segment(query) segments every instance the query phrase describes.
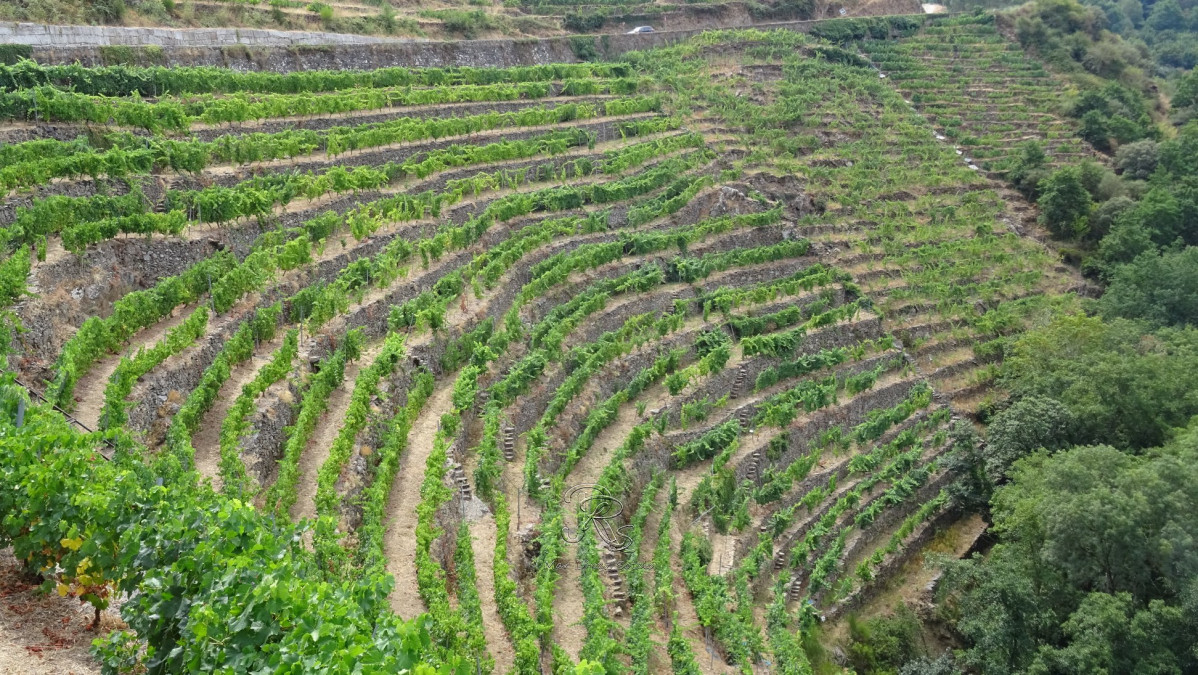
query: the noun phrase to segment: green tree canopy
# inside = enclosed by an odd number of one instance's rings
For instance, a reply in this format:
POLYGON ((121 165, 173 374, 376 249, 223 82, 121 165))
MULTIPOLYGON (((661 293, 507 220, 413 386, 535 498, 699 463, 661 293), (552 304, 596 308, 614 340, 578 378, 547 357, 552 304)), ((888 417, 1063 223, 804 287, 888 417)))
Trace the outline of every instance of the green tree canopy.
POLYGON ((1161 255, 1146 253, 1139 256, 1130 264, 1119 266, 1114 273, 1108 290, 1099 301, 1100 312, 1105 316, 1147 320, 1157 326, 1198 325, 1198 247, 1189 247, 1180 251, 1167 251, 1161 255))
POLYGON ((1198 521, 1190 516, 1198 509, 1198 433, 1192 431, 1168 446, 1137 457, 1108 446, 1079 447, 1053 455, 1038 453, 1016 463, 1011 484, 999 489, 993 501, 994 527, 1002 539, 989 555, 950 565, 943 589, 947 594, 947 608, 958 617, 957 627, 969 645, 960 655, 963 663, 979 673, 1183 673, 1198 667, 1198 654, 1192 650, 1194 630, 1198 625, 1198 606, 1193 597, 1198 590, 1198 521))
POLYGON ((1074 236, 1084 231, 1091 204, 1090 196, 1085 187, 1078 167, 1070 166, 1056 171, 1040 183, 1040 196, 1038 202, 1040 208, 1042 221, 1054 235, 1061 238, 1074 236))
POLYGON ((1184 426, 1198 410, 1198 382, 1192 375, 1198 371, 1198 330, 1165 328, 1146 335, 1142 324, 1122 319, 1106 322, 1099 318, 1076 315, 1061 318, 1046 326, 1023 334, 1014 342, 1004 364, 1004 383, 1018 396, 1044 396, 1061 402, 1069 411, 1075 423, 1076 440, 1087 443, 1105 443, 1132 450, 1161 445, 1173 428, 1184 426))

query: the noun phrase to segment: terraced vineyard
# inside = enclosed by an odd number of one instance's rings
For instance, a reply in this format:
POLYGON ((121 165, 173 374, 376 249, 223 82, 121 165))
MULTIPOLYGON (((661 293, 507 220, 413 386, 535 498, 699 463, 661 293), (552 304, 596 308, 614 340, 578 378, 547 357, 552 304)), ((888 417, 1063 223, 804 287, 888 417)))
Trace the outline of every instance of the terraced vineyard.
MULTIPOLYGON (((195 570, 174 569, 165 582, 200 597, 170 631, 148 605, 124 604, 131 625, 155 645, 170 671, 229 664, 236 671, 272 662, 405 664, 404 657, 485 672, 560 672, 585 659, 613 672, 753 672, 766 663, 789 673, 808 672, 800 634, 861 604, 956 513, 948 490, 954 476, 950 422, 970 414, 987 396, 998 352, 989 342, 1072 306, 1075 281, 1043 246, 1012 228, 1025 206, 969 167, 935 129, 954 129, 989 149, 996 163, 1011 135, 1055 134, 1059 125, 1017 123, 998 131, 989 100, 978 108, 978 120, 935 127, 904 100, 950 39, 977 39, 964 53, 991 62, 984 73, 1011 92, 1008 80, 1034 77, 984 27, 933 26, 897 42, 865 43, 891 77, 882 79, 861 57, 818 37, 793 33, 718 32, 618 62, 490 70, 299 74, 31 70, 4 94, 6 187, 12 190, 2 214, 10 250, 4 282, 15 288, 31 258, 28 291, 12 313, 24 326, 10 360, 20 379, 90 429, 106 430, 108 463, 77 460, 56 469, 55 479, 107 485, 119 502, 133 484, 140 507, 100 517, 80 503, 62 532, 35 525, 13 541, 37 563, 57 565, 60 589, 107 598, 115 582, 119 591, 150 593, 163 549, 144 506, 205 514, 204 526, 184 527, 213 560, 238 560, 211 573, 236 576, 257 594, 279 579, 254 576, 255 563, 289 564, 295 589, 324 588, 304 601, 320 622, 280 609, 308 591, 252 602, 210 600, 223 586, 195 570), (576 514, 578 485, 618 499, 613 528, 591 527, 576 514), (428 616, 426 642, 382 615, 428 616), (247 527, 271 543, 250 545, 247 527), (302 537, 284 523, 308 522, 302 537)), ((910 36, 919 22, 874 20, 870 31, 910 36)), ((1015 89, 1025 103, 1042 105, 1047 84, 1015 89)), ((87 453, 95 437, 52 452, 87 453)))
POLYGON ((1077 122, 1062 117, 1060 107, 1072 87, 1046 70, 1043 65, 1023 53, 1022 47, 998 34, 992 14, 945 20, 915 36, 896 41, 865 41, 861 48, 944 137, 956 145, 964 160, 1001 180, 1018 158, 1020 145, 1032 140, 1041 143, 1050 167, 1085 158, 1103 161, 1103 157, 1077 136, 1077 122))

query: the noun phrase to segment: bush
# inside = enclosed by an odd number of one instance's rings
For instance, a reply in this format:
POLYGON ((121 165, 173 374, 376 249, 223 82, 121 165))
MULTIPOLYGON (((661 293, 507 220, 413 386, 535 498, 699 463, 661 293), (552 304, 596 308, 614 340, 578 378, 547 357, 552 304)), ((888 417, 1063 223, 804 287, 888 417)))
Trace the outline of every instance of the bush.
POLYGON ((1045 165, 1046 156, 1040 143, 1033 141, 1028 141, 1021 146, 1019 158, 1008 176, 1013 185, 1027 198, 1033 200, 1037 198, 1039 193, 1039 184, 1047 177, 1049 172, 1045 165))
POLYGON ((851 665, 860 672, 873 673, 893 673, 906 662, 922 655, 921 634, 921 625, 914 612, 904 604, 900 603, 892 615, 873 618, 862 621, 850 616, 849 623, 850 636, 847 650, 851 665))
POLYGON ((126 7, 124 0, 93 0, 92 5, 92 12, 101 22, 108 23, 120 23, 125 19, 126 7))
POLYGON ((606 21, 606 15, 601 12, 568 12, 563 19, 563 26, 568 30, 581 33, 594 31, 600 29, 606 21))
POLYGON ((1040 183, 1041 194, 1037 202, 1041 212, 1040 218, 1042 223, 1046 225, 1056 238, 1071 238, 1085 233, 1091 205, 1090 196, 1082 181, 1081 170, 1075 166, 1062 168, 1040 183))
POLYGON ((593 38, 578 36, 571 38, 571 48, 575 56, 581 61, 594 61, 599 59, 600 55, 595 45, 593 38))
POLYGON ((23 59, 30 59, 32 56, 32 48, 30 45, 18 44, 0 44, 0 64, 14 64, 23 59))
POLYGON ((420 12, 422 17, 442 19, 446 32, 456 33, 467 39, 475 39, 480 32, 495 27, 489 15, 479 9, 470 11, 451 9, 420 12))
POLYGON ((1159 158, 1158 145, 1154 140, 1145 139, 1128 144, 1119 148, 1116 154, 1116 165, 1123 175, 1132 179, 1145 180, 1155 171, 1159 158))

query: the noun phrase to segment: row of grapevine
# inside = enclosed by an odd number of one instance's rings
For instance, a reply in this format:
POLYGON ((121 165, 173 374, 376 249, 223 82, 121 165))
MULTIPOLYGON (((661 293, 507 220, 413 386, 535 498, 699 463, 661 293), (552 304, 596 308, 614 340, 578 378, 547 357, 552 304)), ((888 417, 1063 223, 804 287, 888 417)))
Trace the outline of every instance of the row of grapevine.
POLYGON ((114 352, 139 330, 154 324, 170 314, 176 307, 193 302, 208 289, 211 280, 220 278, 237 264, 233 254, 221 251, 196 264, 183 273, 163 280, 150 289, 129 293, 114 303, 112 312, 107 318, 89 317, 63 347, 54 367, 55 375, 47 390, 47 398, 57 406, 68 409, 72 406, 75 383, 92 365, 106 354, 114 352))
MULTIPOLYGON (((127 132, 116 132, 106 135, 101 142, 104 149, 87 144, 85 136, 68 142, 43 139, 5 146, 0 152, 0 189, 25 188, 43 184, 54 178, 93 177, 123 178, 163 171, 168 168, 178 172, 200 173, 213 164, 230 163, 241 165, 280 159, 294 159, 325 150, 331 158, 343 153, 402 143, 439 139, 499 129, 542 126, 597 117, 600 113, 595 105, 571 103, 552 107, 540 106, 505 113, 493 112, 463 117, 426 119, 405 117, 383 122, 334 127, 324 132, 302 129, 292 129, 274 133, 257 132, 234 136, 226 135, 211 141, 173 139, 157 137, 146 138, 127 132)), ((605 107, 626 114, 651 112, 660 109, 660 100, 649 97, 609 100, 605 107)))
POLYGON ((625 63, 605 63, 552 64, 501 68, 458 67, 446 68, 423 68, 393 67, 370 70, 308 70, 286 73, 263 71, 242 71, 211 66, 177 67, 120 65, 116 66, 85 67, 78 64, 54 65, 22 60, 14 64, 0 66, 0 85, 6 92, 50 85, 91 95, 115 97, 137 94, 155 97, 166 94, 256 92, 289 93, 332 91, 344 89, 475 84, 513 83, 587 78, 628 77, 633 73, 625 63))
POLYGON ((363 516, 361 525, 356 530, 359 542, 358 562, 362 568, 378 573, 386 568, 383 554, 383 540, 385 532, 384 513, 394 479, 398 471, 400 458, 407 446, 409 430, 433 391, 434 379, 430 372, 422 371, 415 374, 406 395, 406 402, 391 419, 384 434, 382 443, 377 452, 379 458, 372 480, 365 490, 362 499, 363 516))
MULTIPOLYGON (((213 125, 248 122, 296 116, 330 115, 420 105, 541 99, 557 93, 557 88, 548 83, 530 83, 448 86, 415 89, 410 87, 348 90, 322 94, 301 93, 252 95, 240 93, 218 96, 203 94, 182 98, 162 97, 149 104, 136 97, 128 99, 87 95, 45 86, 0 93, 0 119, 102 124, 144 129, 153 133, 186 132, 197 122, 213 125)), ((585 94, 605 93, 627 95, 635 93, 640 85, 635 79, 612 79, 597 87, 587 88, 585 94)))
POLYGON ((647 520, 650 512, 656 503, 656 499, 664 481, 663 474, 657 473, 642 491, 640 500, 630 522, 632 528, 628 537, 627 555, 625 568, 629 594, 633 602, 626 638, 630 670, 637 675, 648 675, 652 645, 650 633, 654 623, 654 603, 645 578, 646 563, 642 562, 641 549, 647 520))
MULTIPOLYGON (((64 348, 57 365, 57 376, 51 389, 60 405, 69 399, 75 380, 103 354, 114 350, 140 327, 151 324, 179 304, 192 301, 214 281, 213 296, 220 301, 218 311, 226 310, 244 293, 260 287, 275 269, 289 269, 307 259, 312 245, 332 233, 337 221, 322 216, 305 223, 307 239, 275 244, 283 235, 266 235, 243 264, 238 266, 230 255, 222 252, 198 263, 182 275, 165 280, 153 288, 130 294, 116 303, 113 316, 107 319, 90 318, 64 348)), ((377 213, 373 222, 381 222, 382 217, 394 218, 397 205, 387 207, 375 205, 347 215, 346 220, 353 222, 368 214, 377 213)), ((417 217, 424 212, 426 207, 402 211, 417 217)), ((403 251, 388 247, 387 251, 393 258, 403 251)), ((407 248, 407 242, 398 239, 394 247, 407 248)), ((391 201, 411 201, 408 197, 402 196, 391 201)), ((386 263, 385 268, 397 269, 394 263, 386 263)), ((312 317, 309 300, 307 316, 312 317)), ((363 236, 373 230, 365 228, 363 236)))
POLYGON ((326 561, 341 557, 344 549, 334 541, 333 535, 338 523, 340 500, 336 490, 336 484, 350 456, 357 438, 370 419, 370 400, 378 394, 380 380, 392 373, 404 354, 405 335, 397 333, 387 335, 379 352, 369 366, 360 370, 355 380, 349 403, 337 434, 325 460, 319 468, 316 477, 315 509, 318 520, 313 545, 322 552, 321 557, 326 561))
POLYGON ((711 628, 714 636, 727 650, 730 662, 738 666, 740 671, 746 675, 753 674, 753 664, 759 657, 763 648, 760 635, 752 621, 746 621, 743 613, 735 611, 737 606, 743 604, 737 601, 728 587, 728 581, 723 577, 708 575, 707 570, 711 548, 705 550, 694 533, 688 532, 683 537, 680 552, 683 580, 694 599, 695 610, 702 625, 711 628))
POLYGON ((172 419, 166 435, 166 451, 160 454, 157 470, 166 478, 174 478, 180 475, 185 475, 194 468, 194 450, 191 441, 204 415, 214 404, 222 386, 229 377, 234 366, 251 358, 254 350, 259 342, 273 340, 283 307, 278 303, 272 306, 260 309, 250 319, 243 321, 233 335, 226 341, 214 360, 203 372, 199 382, 189 394, 172 419))
POLYGON ((137 592, 138 601, 125 603, 120 612, 135 633, 115 632, 96 640, 95 654, 102 662, 129 664, 130 656, 149 649, 164 672, 185 672, 192 663, 210 663, 214 669, 245 673, 274 668, 280 651, 316 670, 336 670, 351 662, 382 671, 432 667, 466 668, 459 658, 436 661, 427 632, 419 623, 402 621, 384 607, 386 590, 393 582, 379 574, 359 576, 351 581, 326 579, 301 546, 297 529, 262 513, 249 504, 196 487, 193 481, 164 481, 146 468, 132 446, 105 462, 98 458, 95 435, 81 433, 48 406, 28 402, 7 373, 0 391, 0 481, 14 489, 0 491, 0 508, 7 516, 0 525, 0 535, 21 559, 41 570, 64 593, 105 606, 118 588, 137 592), (20 427, 14 423, 19 398, 25 413, 20 427), (304 625, 319 626, 319 630, 296 629, 304 625), (244 649, 228 650, 230 644, 242 644, 244 649))
POLYGON ((363 338, 360 329, 346 333, 338 347, 320 362, 318 371, 313 375, 304 392, 299 407, 299 413, 287 436, 275 481, 265 494, 264 503, 268 509, 285 518, 297 499, 296 490, 299 478, 299 460, 317 423, 327 408, 329 394, 341 384, 346 364, 359 356, 363 338))
POLYGON ((291 369, 298 352, 298 330, 292 329, 287 332, 282 343, 272 356, 270 361, 257 372, 253 380, 242 388, 222 421, 219 439, 220 469, 223 493, 232 498, 245 499, 257 491, 251 483, 240 455, 240 441, 250 430, 249 418, 255 409, 256 402, 269 387, 283 378, 291 369))
POLYGON ((206 306, 201 306, 180 324, 169 331, 166 336, 149 349, 141 349, 131 358, 122 356, 104 392, 104 406, 99 425, 101 429, 119 428, 127 421, 126 409, 129 404, 125 400, 131 392, 136 381, 169 357, 181 351, 192 344, 206 332, 210 312, 206 306))

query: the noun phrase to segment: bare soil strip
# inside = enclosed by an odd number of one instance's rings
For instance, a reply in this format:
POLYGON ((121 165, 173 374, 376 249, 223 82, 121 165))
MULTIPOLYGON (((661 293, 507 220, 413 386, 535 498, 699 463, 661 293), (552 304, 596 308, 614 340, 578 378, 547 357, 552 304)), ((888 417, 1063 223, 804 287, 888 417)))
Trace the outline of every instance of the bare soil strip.
POLYGON ((392 609, 403 618, 410 619, 426 611, 418 592, 415 562, 416 552, 415 528, 417 523, 416 507, 420 501, 420 489, 423 481, 425 465, 432 450, 441 415, 451 410, 454 378, 446 377, 437 383, 421 414, 413 426, 392 489, 387 511, 389 525, 384 541, 384 551, 387 562, 387 571, 395 577, 396 584, 391 596, 392 609))
POLYGON ((316 516, 315 500, 318 472, 328 458, 330 450, 342 427, 342 422, 348 410, 356 378, 362 367, 368 366, 383 346, 382 340, 364 351, 358 360, 345 366, 342 384, 330 393, 325 412, 299 458, 299 479, 297 485, 297 499, 291 510, 292 520, 297 521, 305 518, 312 519, 316 516))
POLYGON ((183 322, 195 308, 194 304, 176 308, 169 317, 135 334, 132 340, 117 354, 108 355, 94 364, 78 381, 75 388, 76 409, 74 413, 75 417, 92 430, 97 429, 104 405, 104 393, 108 383, 119 364, 122 356, 135 354, 140 347, 150 348, 171 329, 183 322))
POLYGON ((511 668, 514 660, 514 651, 503 624, 495 602, 494 577, 494 555, 497 532, 494 518, 489 514, 469 524, 474 556, 477 589, 481 602, 483 625, 488 651, 495 660, 495 672, 507 673, 511 668))

